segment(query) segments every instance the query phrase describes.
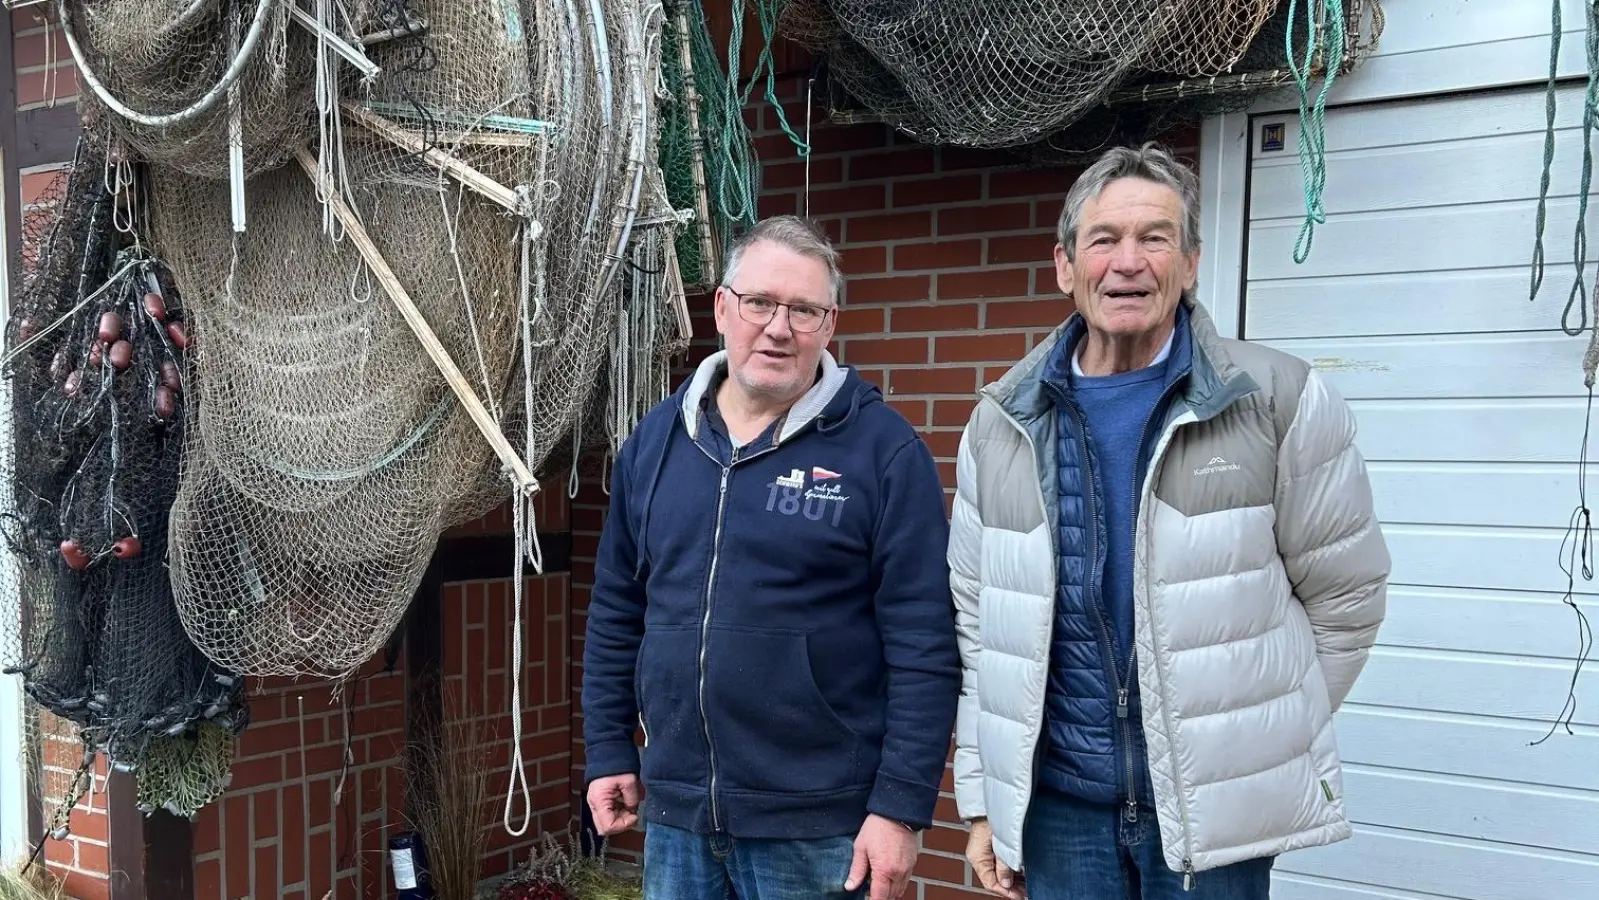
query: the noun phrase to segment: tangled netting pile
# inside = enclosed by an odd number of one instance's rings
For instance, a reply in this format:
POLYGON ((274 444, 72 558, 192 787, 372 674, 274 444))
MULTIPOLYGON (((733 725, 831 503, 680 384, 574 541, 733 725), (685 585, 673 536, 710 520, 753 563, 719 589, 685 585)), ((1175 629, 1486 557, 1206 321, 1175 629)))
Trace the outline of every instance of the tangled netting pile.
MULTIPOLYGON (((788 0, 782 12, 781 31, 826 58, 826 73, 850 100, 921 141, 984 147, 1034 147, 1057 155, 1096 154, 1109 146, 1153 137, 1170 124, 1244 106, 1259 94, 1293 84, 1288 47, 1293 37, 1296 58, 1315 51, 1322 30, 1309 21, 1313 9, 1327 7, 1309 0, 950 0, 933 4, 907 0, 788 0)), ((1381 31, 1377 0, 1343 0, 1340 8, 1350 24, 1375 16, 1370 32, 1381 31)), ((1339 65, 1350 66, 1365 44, 1349 41, 1339 65)), ((1350 25, 1350 36, 1358 38, 1359 25, 1350 25)))
POLYGON ((0 442, 4 515, 0 523, 8 551, 1 565, 7 596, 20 599, 19 627, 3 629, 6 672, 22 674, 26 693, 44 709, 77 725, 85 753, 83 765, 54 819, 52 830, 65 828, 67 813, 88 785, 89 761, 100 751, 117 767, 139 770, 140 804, 191 815, 225 787, 229 741, 247 722, 242 677, 206 658, 184 634, 167 573, 168 513, 178 488, 188 402, 184 376, 187 316, 172 272, 140 247, 118 247, 115 198, 106 187, 103 160, 92 140, 83 140, 64 188, 51 191, 57 214, 32 243, 33 274, 12 301, 3 381, 6 442, 0 442), (198 744, 220 745, 200 765, 162 766, 191 755, 198 744))
POLYGON ((186 631, 213 662, 249 674, 346 675, 372 656, 396 627, 443 531, 512 499, 521 514, 530 490, 517 473, 545 473, 594 443, 617 442, 666 387, 666 362, 688 339, 675 245, 691 217, 675 211, 657 160, 664 9, 638 2, 579 3, 568 0, 322 0, 298 8, 284 0, 235 2, 63 0, 87 72, 101 76, 86 105, 145 163, 150 237, 184 289, 193 335, 191 409, 171 527, 171 579, 186 631), (463 378, 457 385, 424 349, 418 319, 463 378), (230 168, 229 145, 236 124, 245 137, 230 168), (185 116, 180 124, 154 127, 139 118, 185 116), (124 52, 149 65, 123 65, 124 52), (397 294, 415 307, 408 319, 397 294))

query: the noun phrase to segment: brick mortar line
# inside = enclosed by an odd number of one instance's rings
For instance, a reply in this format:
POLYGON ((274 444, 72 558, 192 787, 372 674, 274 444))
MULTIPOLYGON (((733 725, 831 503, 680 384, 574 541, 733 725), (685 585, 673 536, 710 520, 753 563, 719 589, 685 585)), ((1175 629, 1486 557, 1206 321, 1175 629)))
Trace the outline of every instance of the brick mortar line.
POLYGON ((80 95, 76 92, 70 95, 58 96, 54 102, 48 101, 36 101, 25 104, 20 104, 17 109, 18 112, 27 112, 39 109, 48 109, 69 104, 76 105, 76 100, 80 95))
MULTIPOLYGON (((76 65, 72 57, 68 55, 50 64, 39 64, 16 67, 15 71, 18 75, 37 74, 55 70, 68 69, 76 70, 76 65)), ((18 42, 27 35, 18 34, 15 38, 18 42)))

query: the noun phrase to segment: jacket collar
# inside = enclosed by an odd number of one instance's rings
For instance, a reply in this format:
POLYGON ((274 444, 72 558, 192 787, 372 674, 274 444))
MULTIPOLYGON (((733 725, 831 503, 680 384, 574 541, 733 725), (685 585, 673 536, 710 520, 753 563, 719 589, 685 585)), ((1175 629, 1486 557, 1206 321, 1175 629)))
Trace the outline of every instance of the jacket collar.
MULTIPOLYGON (((783 424, 776 438, 776 443, 781 444, 820 416, 844 385, 847 377, 846 370, 839 366, 831 353, 824 348, 820 358, 821 375, 809 390, 794 403, 785 416, 783 424)), ((680 413, 683 425, 690 439, 697 440, 700 420, 699 411, 701 402, 709 391, 725 376, 728 365, 728 352, 722 349, 701 362, 681 396, 680 413)))
MULTIPOLYGON (((1188 376, 1180 400, 1201 420, 1212 418, 1240 398, 1258 389, 1255 380, 1235 363, 1208 312, 1186 291, 1180 303, 1178 328, 1170 359, 1173 378, 1188 376)), ((1051 378, 1064 376, 1062 365, 1069 366, 1069 356, 1087 329, 1080 312, 1075 312, 1000 379, 984 387, 979 393, 992 399, 1024 425, 1048 412, 1051 406, 1045 383, 1051 378)))

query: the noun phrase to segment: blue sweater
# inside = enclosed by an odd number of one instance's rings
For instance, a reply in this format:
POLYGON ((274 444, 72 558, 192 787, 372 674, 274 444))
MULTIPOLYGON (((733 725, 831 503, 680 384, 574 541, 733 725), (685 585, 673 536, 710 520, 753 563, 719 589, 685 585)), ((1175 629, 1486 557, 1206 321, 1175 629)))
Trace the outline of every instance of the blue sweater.
POLYGON ((950 744, 961 676, 946 558, 948 529, 942 486, 930 453, 911 425, 884 403, 878 388, 828 361, 820 384, 768 433, 737 450, 709 421, 700 401, 716 380, 717 356, 644 419, 620 451, 596 567, 584 656, 583 703, 587 779, 639 771, 646 787, 645 820, 692 830, 751 838, 808 838, 854 834, 870 812, 920 828, 930 825, 950 744), (640 724, 645 736, 642 764, 633 737, 640 724))
POLYGON ((1047 743, 1040 775, 1043 785, 1087 801, 1108 803, 1149 798, 1133 635, 1133 534, 1138 496, 1168 391, 1186 370, 1188 358, 1186 316, 1180 313, 1170 354, 1145 369, 1110 376, 1088 377, 1074 373, 1071 360, 1079 345, 1081 328, 1066 335, 1045 376, 1056 407, 1059 522, 1057 607, 1045 711, 1047 743))

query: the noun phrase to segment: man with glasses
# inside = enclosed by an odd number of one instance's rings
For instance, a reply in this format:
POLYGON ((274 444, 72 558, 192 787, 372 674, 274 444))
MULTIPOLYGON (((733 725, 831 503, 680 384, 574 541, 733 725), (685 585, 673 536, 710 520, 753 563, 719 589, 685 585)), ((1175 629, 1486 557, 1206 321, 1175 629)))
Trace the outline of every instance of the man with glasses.
POLYGON ((806 221, 786 215, 761 222, 733 245, 715 300, 715 322, 726 345, 639 424, 616 461, 588 616, 583 689, 587 798, 599 832, 609 835, 645 823, 645 895, 652 900, 786 900, 902 896, 917 855, 917 833, 931 824, 952 732, 961 678, 945 552, 948 533, 942 485, 928 448, 873 384, 839 365, 825 348, 836 327, 842 278, 834 248, 806 221))

